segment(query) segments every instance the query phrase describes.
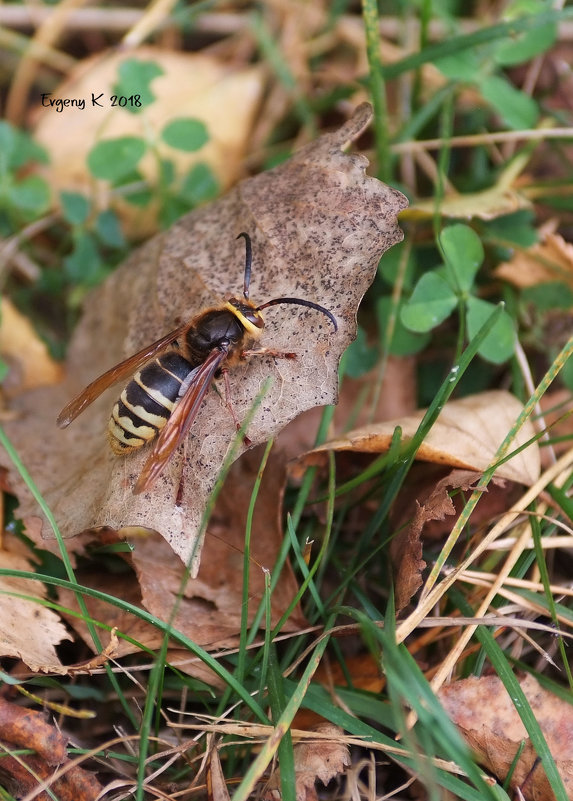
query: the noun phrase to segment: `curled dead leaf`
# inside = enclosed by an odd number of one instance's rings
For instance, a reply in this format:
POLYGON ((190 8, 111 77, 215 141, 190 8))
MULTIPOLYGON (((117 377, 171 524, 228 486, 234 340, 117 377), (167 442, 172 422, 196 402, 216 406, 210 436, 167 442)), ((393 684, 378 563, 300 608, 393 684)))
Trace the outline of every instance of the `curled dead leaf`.
MULTIPOLYGON (((490 464, 503 440, 523 408, 522 404, 511 394, 503 390, 494 390, 448 402, 417 452, 415 459, 475 471, 482 471, 490 464)), ((371 453, 382 453, 389 449, 395 428, 399 426, 403 433, 403 441, 410 439, 416 432, 425 412, 420 411, 413 415, 356 429, 313 450, 305 459, 325 451, 353 451, 371 453)), ((535 482, 540 472, 539 448, 535 442, 498 467, 495 475, 530 486, 535 482)), ((528 420, 519 431, 512 448, 517 449, 536 435, 532 425, 528 420)))
MULTIPOLYGON (((160 532, 184 561, 191 561, 194 575, 199 565, 200 544, 196 539, 205 506, 235 434, 234 423, 214 392, 209 392, 188 437, 186 453, 178 452, 151 492, 135 497, 131 491, 147 454, 135 454, 121 460, 110 453, 104 436, 113 396, 102 396, 65 432, 58 431, 52 421, 66 402, 99 373, 171 330, 220 298, 241 293, 243 251, 236 234, 246 230, 254 240, 251 297, 262 302, 275 297, 297 296, 322 304, 336 316, 339 332, 318 312, 298 307, 276 307, 265 312, 266 326, 261 346, 297 353, 297 360, 276 362, 269 358, 252 359, 234 369, 231 379, 234 406, 239 419, 244 420, 268 377, 273 382, 249 423, 248 435, 253 445, 267 440, 305 408, 336 402, 338 360, 356 333, 356 314, 361 298, 375 276, 380 254, 403 237, 395 217, 407 204, 402 194, 365 175, 366 158, 343 152, 371 121, 372 109, 365 103, 340 130, 324 135, 301 150, 286 164, 242 183, 222 199, 181 219, 168 233, 156 237, 132 257, 87 301, 85 315, 72 342, 68 362, 68 381, 55 391, 27 395, 22 401, 25 422, 11 424, 11 432, 25 462, 48 501, 66 537, 101 524, 117 529, 140 525, 160 532), (181 503, 175 503, 182 486, 181 503)), ((34 507, 25 486, 18 487, 23 515, 34 507)))

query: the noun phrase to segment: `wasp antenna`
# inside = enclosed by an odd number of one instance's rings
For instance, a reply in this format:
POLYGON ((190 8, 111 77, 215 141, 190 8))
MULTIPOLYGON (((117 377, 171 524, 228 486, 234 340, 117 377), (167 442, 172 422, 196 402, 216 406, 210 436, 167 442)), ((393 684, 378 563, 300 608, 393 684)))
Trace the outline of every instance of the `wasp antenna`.
POLYGON ((245 239, 246 249, 246 255, 244 277, 244 287, 243 294, 245 299, 249 300, 249 292, 251 276, 252 256, 252 252, 251 239, 248 233, 242 231, 237 237, 237 239, 242 237, 245 239))
POLYGON ((257 307, 256 311, 260 311, 270 306, 281 304, 292 304, 304 306, 315 309, 328 317, 333 325, 335 332, 338 330, 338 327, 336 319, 330 311, 323 307, 311 301, 294 298, 284 297, 271 300, 257 307))

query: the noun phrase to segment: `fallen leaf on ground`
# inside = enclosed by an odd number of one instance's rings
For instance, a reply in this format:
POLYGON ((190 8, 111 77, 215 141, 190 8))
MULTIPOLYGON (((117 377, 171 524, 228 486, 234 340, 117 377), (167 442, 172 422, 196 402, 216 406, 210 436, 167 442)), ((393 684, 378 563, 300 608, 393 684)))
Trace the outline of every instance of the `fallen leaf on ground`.
MULTIPOLYGON (((510 785, 514 791, 519 789, 527 801, 551 801, 555 798, 548 781, 541 761, 536 762, 537 756, 525 728, 507 691, 498 676, 486 676, 457 681, 440 689, 439 694, 441 703, 472 749, 479 755, 480 761, 503 782, 523 742, 524 747, 513 770, 510 785)), ((565 786, 568 798, 573 799, 573 705, 543 689, 532 676, 526 675, 519 683, 542 731, 565 786)))
MULTIPOLYGON (((169 51, 149 45, 125 52, 109 51, 84 60, 63 84, 55 89, 50 98, 88 98, 85 109, 65 108, 58 114, 49 106, 38 110, 34 136, 50 154, 50 164, 43 170, 53 191, 79 191, 92 194, 95 180, 87 168, 87 154, 97 142, 124 136, 154 136, 154 154, 150 150, 137 166, 143 177, 155 185, 157 181, 158 158, 168 158, 174 164, 176 175, 184 175, 195 163, 208 163, 223 189, 229 188, 243 173, 244 157, 251 129, 263 90, 263 74, 258 66, 229 66, 210 55, 169 51), (150 83, 156 100, 145 109, 145 114, 133 114, 118 106, 112 107, 110 97, 116 93, 113 87, 118 78, 118 67, 128 59, 156 63, 164 72, 150 83), (170 121, 185 117, 199 119, 208 127, 209 141, 197 152, 187 152, 169 147, 158 135, 170 121), (89 101, 93 94, 100 97, 103 108, 89 101), (182 77, 186 75, 193 76, 182 88, 182 77)), ((107 182, 97 182, 100 203, 104 208, 110 202, 131 230, 140 237, 153 233, 157 227, 157 209, 154 203, 144 209, 125 202, 116 192, 112 194, 107 182)))
MULTIPOLYGON (((416 459, 476 471, 483 471, 489 464, 524 406, 514 396, 503 390, 494 390, 448 402, 417 451, 416 459)), ((314 455, 326 451, 353 451, 369 453, 382 453, 388 450, 396 427, 400 426, 403 433, 402 441, 407 442, 416 432, 425 412, 420 411, 413 415, 356 429, 313 450, 303 460, 312 460, 314 455)), ((495 475, 530 486, 538 478, 540 470, 539 447, 534 443, 498 467, 495 475)), ((531 423, 527 420, 518 433, 510 450, 516 449, 532 438, 535 432, 531 423)))
MULTIPOLYGON (((482 471, 491 463, 497 450, 523 407, 515 397, 504 391, 490 391, 447 403, 416 453, 416 461, 456 468, 445 476, 436 476, 435 469, 422 479, 415 467, 410 473, 408 483, 394 505, 393 523, 396 534, 392 540, 391 551, 394 573, 397 612, 404 608, 422 584, 422 572, 426 565, 422 557, 422 536, 426 537, 430 528, 434 539, 450 530, 455 521, 456 507, 449 495, 450 489, 468 490, 478 481, 482 471), (445 521, 437 530, 435 521, 445 521), (451 515, 451 524, 444 519, 451 515)), ((358 428, 311 451, 295 463, 292 472, 296 477, 302 466, 315 462, 325 451, 364 453, 383 453, 389 449, 396 426, 401 426, 404 444, 414 435, 425 412, 420 411, 415 414, 358 428)), ((494 484, 505 479, 528 485, 533 484, 540 472, 539 446, 533 444, 499 467, 492 485, 470 520, 474 525, 508 508, 502 504, 510 498, 507 489, 504 495, 494 484)), ((518 434, 512 449, 516 449, 534 436, 533 426, 528 420, 518 434)))
MULTIPOLYGON (((297 352, 297 360, 251 359, 234 369, 231 376, 234 408, 240 420, 244 420, 267 378, 274 380, 247 429, 252 445, 266 441, 304 409, 336 402, 338 361, 356 334, 356 313, 361 298, 375 276, 380 255, 402 237, 395 215, 407 204, 404 196, 365 174, 366 159, 341 152, 368 126, 373 110, 365 103, 340 130, 321 136, 280 167, 245 181, 219 201, 185 216, 168 232, 154 238, 130 258, 86 303, 86 312, 70 346, 67 381, 60 387, 26 395, 21 401, 23 420, 10 424, 10 434, 66 537, 101 524, 116 529, 138 525, 158 531, 196 575, 201 545, 196 541, 205 507, 236 432, 233 421, 214 391, 209 391, 187 439, 186 456, 179 450, 151 491, 134 496, 132 490, 149 450, 120 459, 109 451, 105 435, 109 413, 119 390, 103 395, 63 433, 52 422, 65 403, 97 375, 174 328, 220 298, 241 293, 245 243, 235 241, 238 233, 246 230, 253 237, 253 272, 250 298, 265 300, 283 296, 297 296, 320 303, 331 311, 339 322, 337 334, 322 313, 295 306, 275 307, 267 311, 262 346, 297 352), (178 506, 175 500, 182 485, 184 501, 178 506)), ((38 512, 26 488, 14 478, 22 516, 38 512)))

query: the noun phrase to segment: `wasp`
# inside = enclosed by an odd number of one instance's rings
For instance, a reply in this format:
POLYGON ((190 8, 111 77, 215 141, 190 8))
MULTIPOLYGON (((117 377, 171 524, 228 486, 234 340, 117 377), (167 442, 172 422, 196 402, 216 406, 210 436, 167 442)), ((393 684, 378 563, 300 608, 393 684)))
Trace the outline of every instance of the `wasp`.
POLYGON ((227 401, 237 428, 241 428, 230 402, 230 390, 227 374, 228 370, 254 354, 294 359, 297 355, 254 346, 261 336, 265 324, 262 311, 271 306, 281 304, 294 304, 311 308, 327 316, 337 332, 337 320, 329 310, 309 300, 289 297, 275 298, 256 307, 249 297, 252 263, 252 248, 250 236, 243 231, 237 238, 244 237, 246 252, 242 298, 230 297, 218 306, 204 310, 192 319, 100 375, 63 409, 57 419, 58 427, 65 428, 78 416, 104 391, 115 383, 132 376, 113 408, 108 427, 109 444, 116 454, 126 454, 157 439, 134 488, 136 494, 149 490, 185 438, 214 379, 224 375, 227 401))

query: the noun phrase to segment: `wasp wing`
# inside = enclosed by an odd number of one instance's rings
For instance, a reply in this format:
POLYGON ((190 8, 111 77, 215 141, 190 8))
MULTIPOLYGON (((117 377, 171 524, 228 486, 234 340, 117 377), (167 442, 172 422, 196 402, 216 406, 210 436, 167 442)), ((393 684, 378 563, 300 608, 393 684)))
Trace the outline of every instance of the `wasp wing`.
POLYGON ((82 392, 68 403, 60 413, 57 419, 57 425, 61 428, 65 428, 80 414, 104 391, 118 381, 127 379, 142 365, 148 361, 186 332, 190 323, 186 323, 155 342, 145 347, 141 350, 105 372, 88 385, 82 392))
POLYGON ((226 350, 215 349, 209 355, 206 360, 193 371, 189 385, 180 399, 165 426, 160 433, 151 453, 144 465, 133 491, 135 495, 149 490, 164 469, 178 447, 184 439, 196 417, 202 402, 216 373, 228 355, 226 350))

